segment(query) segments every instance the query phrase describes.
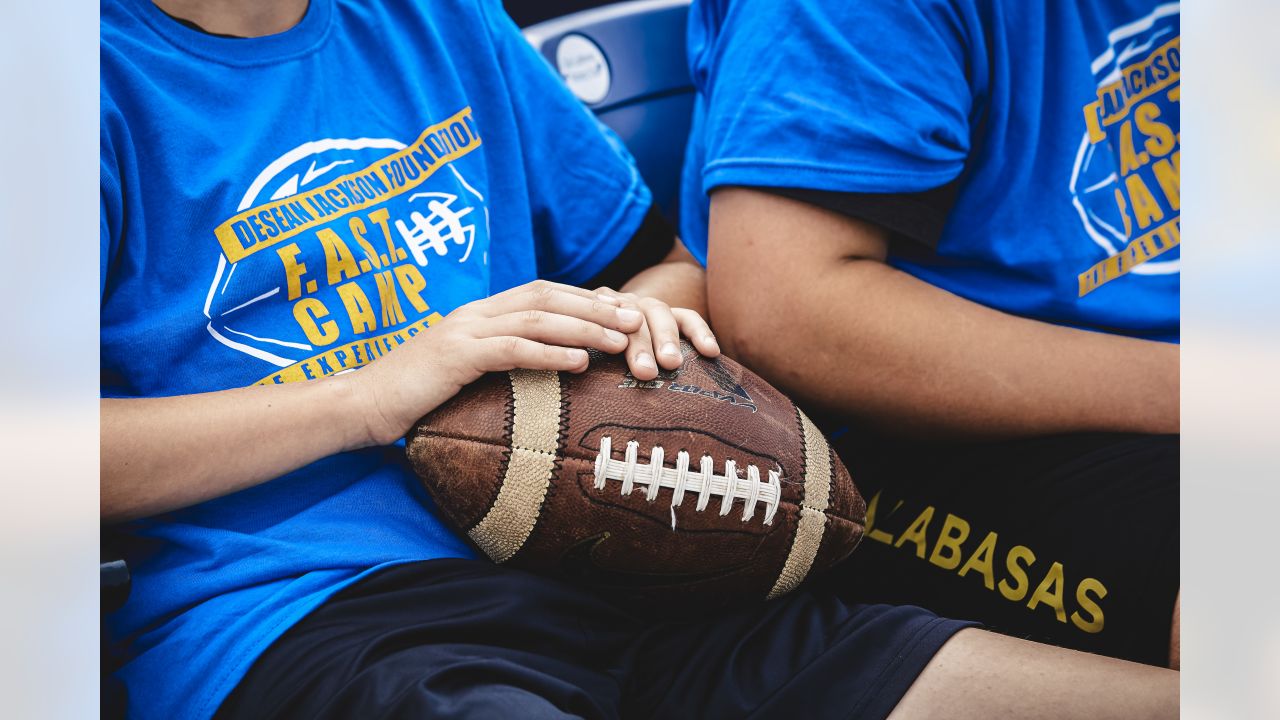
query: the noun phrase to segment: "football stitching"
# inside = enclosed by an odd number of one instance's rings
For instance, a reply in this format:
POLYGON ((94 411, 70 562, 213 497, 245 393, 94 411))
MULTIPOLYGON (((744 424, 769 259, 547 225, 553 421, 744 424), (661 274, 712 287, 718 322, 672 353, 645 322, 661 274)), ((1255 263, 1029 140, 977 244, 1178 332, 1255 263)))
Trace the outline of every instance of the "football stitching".
MULTIPOLYGON (((547 455, 558 455, 546 451, 520 446, 516 446, 486 438, 459 434, 424 431, 420 434, 436 438, 477 444, 504 450, 504 456, 509 456, 511 452, 517 449, 529 452, 547 455)), ((593 464, 598 454, 581 454, 570 451, 570 447, 566 442, 559 453, 557 470, 564 460, 579 460, 593 464)), ((797 508, 805 507, 803 503, 795 503, 780 497, 778 503, 780 509, 785 506, 797 508)), ((780 482, 795 485, 802 485, 802 483, 780 476, 780 482)), ((557 485, 553 483, 548 493, 554 493, 557 485)), ((649 431, 656 428, 641 428, 649 431)), ((497 489, 493 495, 496 497, 497 489)))
POLYGON ((557 462, 557 453, 519 447, 524 439, 544 448, 559 449, 559 426, 548 422, 548 413, 552 407, 560 411, 563 407, 563 396, 559 376, 555 373, 522 370, 507 373, 512 388, 514 424, 511 433, 510 462, 499 486, 497 498, 481 520, 468 534, 495 561, 501 563, 510 559, 522 549, 538 523, 546 495, 552 484, 557 462))
POLYGON ((672 530, 676 527, 675 508, 682 504, 686 491, 697 492, 698 498, 695 513, 704 511, 713 495, 721 497, 720 517, 728 515, 736 498, 744 501, 742 521, 747 522, 755 515, 757 502, 763 500, 766 506, 763 523, 770 526, 781 499, 780 472, 768 470, 768 481, 761 481, 758 466, 747 463, 747 489, 743 492, 735 461, 727 458, 724 475, 715 473, 713 456, 701 455, 699 470, 689 471, 689 452, 680 450, 674 470, 663 463, 665 451, 661 444, 652 447, 649 464, 641 464, 638 459, 639 443, 633 440, 626 443, 624 459, 620 461, 612 458, 612 438, 606 434, 600 438, 600 447, 594 463, 595 490, 604 490, 608 480, 621 480, 620 493, 629 497, 636 483, 648 485, 645 495, 648 502, 655 502, 662 487, 671 488, 672 530), (723 487, 715 488, 716 481, 721 481, 723 487))
MULTIPOLYGON (((779 469, 781 482, 785 485, 801 485, 803 483, 790 479, 781 463, 772 455, 745 449, 741 443, 737 443, 704 429, 681 425, 672 425, 661 427, 635 425, 613 422, 601 422, 585 430, 578 441, 578 446, 589 451, 593 451, 591 447, 587 445, 587 438, 593 433, 604 428, 616 428, 620 430, 630 430, 638 433, 651 432, 688 432, 710 438, 727 447, 732 447, 741 451, 746 455, 769 459, 779 469)), ((580 459, 593 460, 596 453, 586 456, 572 456, 580 459)), ((799 505, 794 503, 787 503, 794 505, 799 505)))
POLYGON ((793 405, 803 441, 802 454, 804 461, 804 493, 791 547, 773 586, 767 595, 771 599, 786 594, 799 585, 809 575, 826 534, 825 529, 831 491, 830 458, 832 453, 821 433, 797 406, 793 405), (816 462, 811 462, 810 444, 814 450, 825 449, 825 481, 817 473, 816 462), (820 492, 824 497, 815 497, 820 492))
POLYGON ((581 455, 568 452, 567 447, 559 453, 553 453, 542 450, 513 445, 508 443, 486 438, 450 433, 433 432, 426 433, 433 437, 444 439, 475 443, 503 449, 509 452, 518 449, 536 453, 554 455, 562 455, 564 459, 574 459, 590 461, 594 459, 594 455, 581 455))

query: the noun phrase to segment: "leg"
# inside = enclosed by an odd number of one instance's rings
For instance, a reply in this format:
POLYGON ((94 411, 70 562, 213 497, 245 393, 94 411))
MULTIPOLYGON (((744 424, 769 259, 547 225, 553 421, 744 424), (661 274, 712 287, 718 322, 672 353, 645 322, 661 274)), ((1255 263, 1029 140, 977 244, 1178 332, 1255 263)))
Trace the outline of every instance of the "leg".
POLYGON ((284 634, 258 660, 217 713, 218 720, 245 718, 280 720, 336 720, 348 718, 469 718, 486 717, 555 718, 612 718, 618 716, 619 684, 614 674, 618 659, 635 631, 628 619, 592 596, 558 583, 477 560, 436 560, 391 568, 372 576, 339 593, 284 634))
POLYGON ((1169 667, 1175 670, 1180 670, 1180 590, 1175 601, 1170 639, 1169 667))
POLYGON ((1090 718, 1142 719, 1177 716, 1177 672, 1004 636, 940 618, 919 607, 851 604, 833 593, 804 586, 791 595, 763 605, 737 609, 715 617, 655 627, 641 637, 627 663, 623 701, 624 717, 711 720, 748 717, 758 720, 865 720, 929 718, 1090 718))
POLYGON ((1034 643, 971 629, 958 632, 933 658, 890 715, 890 720, 909 720, 938 717, 942 707, 948 720, 984 720, 991 717, 1089 720, 1111 718, 1130 720, 1179 717, 1178 672, 1034 643))
POLYGON ((749 717, 758 720, 879 720, 887 715, 941 646, 969 624, 942 619, 919 607, 851 604, 832 593, 803 588, 772 602, 735 608, 707 617, 656 626, 639 638, 628 661, 622 706, 626 718, 676 720, 726 720, 749 717))

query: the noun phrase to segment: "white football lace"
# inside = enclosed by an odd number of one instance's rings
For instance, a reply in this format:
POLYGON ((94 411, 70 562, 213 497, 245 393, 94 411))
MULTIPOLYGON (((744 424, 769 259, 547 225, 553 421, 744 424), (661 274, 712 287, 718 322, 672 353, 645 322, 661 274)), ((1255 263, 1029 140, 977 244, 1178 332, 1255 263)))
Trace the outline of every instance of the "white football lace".
POLYGON ((651 448, 649 463, 641 464, 638 460, 639 442, 627 441, 624 460, 612 458, 611 436, 603 436, 600 441, 600 448, 595 461, 595 490, 605 489, 608 480, 621 480, 621 495, 629 496, 638 484, 646 486, 646 500, 654 503, 662 487, 673 489, 671 501, 673 530, 675 526, 674 508, 682 503, 686 492, 697 493, 696 511, 704 511, 713 495, 720 498, 719 516, 729 515, 735 499, 744 500, 742 521, 747 522, 755 516, 757 503, 765 504, 763 524, 770 525, 777 510, 781 495, 780 472, 772 468, 767 473, 767 480, 762 480, 759 469, 753 464, 746 465, 746 478, 739 477, 735 461, 725 460, 724 474, 715 474, 713 457, 702 455, 699 470, 690 470, 690 454, 682 450, 677 453, 675 467, 668 467, 663 464, 665 452, 661 445, 651 448))

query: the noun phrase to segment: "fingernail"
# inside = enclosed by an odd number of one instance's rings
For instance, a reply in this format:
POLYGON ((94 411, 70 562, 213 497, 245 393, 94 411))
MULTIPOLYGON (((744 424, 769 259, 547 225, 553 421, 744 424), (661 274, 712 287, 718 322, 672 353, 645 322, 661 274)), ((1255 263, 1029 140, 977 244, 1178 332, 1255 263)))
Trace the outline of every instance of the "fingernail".
POLYGON ((617 312, 618 319, 627 323, 635 322, 641 319, 641 314, 639 311, 631 309, 619 309, 617 312))
POLYGON ((612 296, 603 294, 597 294, 597 298, 601 301, 615 306, 618 304, 618 300, 612 296))
POLYGON ((647 353, 639 353, 635 359, 635 364, 641 368, 656 369, 656 365, 653 357, 647 353))
POLYGON ((664 355, 674 357, 679 355, 679 351, 676 345, 672 342, 664 343, 659 351, 664 355))
POLYGON ((610 329, 605 329, 605 333, 606 337, 610 342, 615 343, 625 342, 626 336, 620 332, 610 329))
POLYGON ((566 356, 569 362, 576 364, 580 364, 586 361, 588 357, 586 351, 581 349, 568 349, 566 352, 566 356))
POLYGON ((718 343, 713 335, 708 334, 703 336, 704 343, 708 344, 714 347, 718 350, 720 349, 718 343))

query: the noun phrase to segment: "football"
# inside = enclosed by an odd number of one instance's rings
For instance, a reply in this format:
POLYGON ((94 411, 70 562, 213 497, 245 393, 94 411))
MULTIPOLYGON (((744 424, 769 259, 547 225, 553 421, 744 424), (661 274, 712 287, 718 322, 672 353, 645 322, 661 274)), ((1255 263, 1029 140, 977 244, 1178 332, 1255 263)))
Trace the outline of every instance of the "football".
POLYGON ((780 392, 730 358, 706 359, 685 343, 683 366, 652 381, 636 381, 621 357, 593 353, 588 371, 578 374, 520 370, 486 375, 420 421, 406 437, 408 460, 445 518, 494 561, 584 585, 633 610, 661 614, 778 597, 845 558, 862 538, 866 506, 842 463, 807 416, 780 392))

